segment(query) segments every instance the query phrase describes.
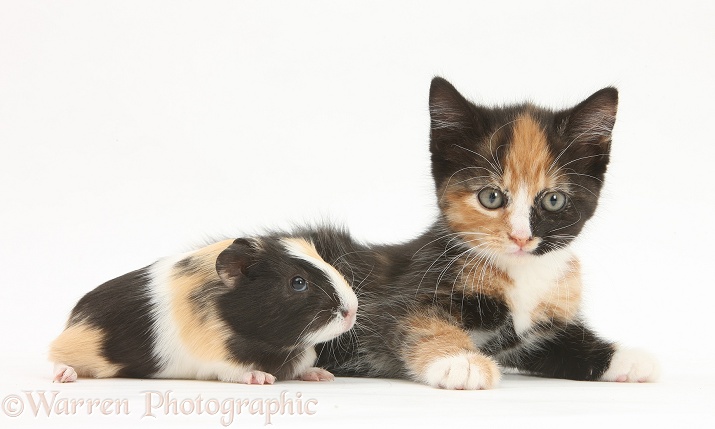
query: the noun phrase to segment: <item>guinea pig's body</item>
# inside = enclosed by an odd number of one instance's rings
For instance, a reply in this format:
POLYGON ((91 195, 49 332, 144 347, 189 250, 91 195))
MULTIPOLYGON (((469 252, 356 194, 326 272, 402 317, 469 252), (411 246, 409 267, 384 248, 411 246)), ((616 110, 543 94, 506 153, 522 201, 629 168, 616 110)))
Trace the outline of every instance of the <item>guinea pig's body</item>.
POLYGON ((210 379, 251 384, 271 383, 276 379, 332 380, 332 373, 312 366, 317 358, 313 345, 333 338, 349 330, 355 322, 357 298, 343 277, 319 256, 311 242, 295 237, 267 237, 225 240, 192 252, 162 259, 147 267, 124 275, 103 284, 85 295, 73 309, 66 328, 51 345, 50 359, 55 362, 55 381, 73 381, 79 376, 102 378, 110 377, 210 379))

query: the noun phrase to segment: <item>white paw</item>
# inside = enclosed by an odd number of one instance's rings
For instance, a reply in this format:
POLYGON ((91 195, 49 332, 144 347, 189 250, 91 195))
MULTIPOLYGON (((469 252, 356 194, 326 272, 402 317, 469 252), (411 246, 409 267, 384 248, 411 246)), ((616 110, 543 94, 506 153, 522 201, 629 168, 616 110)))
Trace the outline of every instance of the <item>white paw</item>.
POLYGON ((76 371, 71 367, 67 365, 61 364, 55 364, 53 382, 57 382, 61 383, 72 382, 76 381, 77 377, 76 371))
POLYGON ((333 381, 335 378, 333 374, 328 371, 321 368, 312 367, 307 369, 297 376, 297 380, 298 379, 305 381, 333 381))
POLYGON ((464 352, 457 355, 441 358, 431 363, 427 368, 425 372, 425 381, 432 386, 447 389, 466 390, 489 389, 493 387, 498 383, 500 376, 500 372, 496 363, 491 359, 483 355, 473 352, 464 352))
POLYGON ((657 361, 650 353, 637 349, 632 349, 617 347, 608 369, 601 378, 602 381, 629 382, 651 382, 656 381, 659 375, 659 366, 657 361))
POLYGON ((243 375, 242 382, 246 384, 256 384, 260 385, 269 384, 273 384, 276 380, 274 376, 268 373, 260 371, 249 371, 243 375))

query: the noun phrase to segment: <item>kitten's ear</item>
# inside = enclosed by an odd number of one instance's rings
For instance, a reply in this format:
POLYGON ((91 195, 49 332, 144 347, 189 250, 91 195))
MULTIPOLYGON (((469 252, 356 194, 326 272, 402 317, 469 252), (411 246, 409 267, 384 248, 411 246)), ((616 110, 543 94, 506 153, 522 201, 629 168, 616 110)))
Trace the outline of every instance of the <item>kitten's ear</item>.
POLYGON ((240 238, 235 240, 232 244, 218 255, 216 262, 216 270, 219 276, 225 285, 231 288, 236 287, 241 279, 245 277, 249 266, 255 262, 256 258, 257 248, 256 243, 248 239, 240 238))
POLYGON ((569 111, 563 112, 559 118, 558 129, 569 144, 578 145, 596 145, 602 152, 609 152, 612 130, 615 123, 618 103, 618 91, 611 86, 600 90, 595 93, 569 111))
POLYGON ((470 103, 446 80, 440 77, 434 77, 431 83, 429 98, 429 106, 431 121, 431 128, 432 132, 443 130, 459 130, 470 125, 472 115, 470 103))
POLYGON ((430 139, 430 148, 432 153, 439 153, 447 155, 444 151, 450 152, 456 142, 475 135, 480 129, 478 108, 466 99, 446 80, 440 77, 434 77, 431 83, 429 98, 429 106, 431 122, 430 139))

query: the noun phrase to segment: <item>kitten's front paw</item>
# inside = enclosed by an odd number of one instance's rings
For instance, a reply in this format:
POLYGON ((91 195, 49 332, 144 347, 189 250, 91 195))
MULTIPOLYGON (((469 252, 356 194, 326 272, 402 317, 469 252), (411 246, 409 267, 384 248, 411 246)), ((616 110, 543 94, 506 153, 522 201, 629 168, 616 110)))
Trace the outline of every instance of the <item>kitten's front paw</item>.
POLYGON ((601 381, 630 382, 651 382, 656 381, 659 375, 659 366, 657 361, 650 353, 637 349, 631 349, 618 347, 612 358, 608 369, 601 378, 601 381))
POLYGON ((333 374, 323 368, 312 367, 307 369, 297 376, 297 379, 304 381, 333 381, 335 378, 333 374))
POLYGON ((273 384, 276 380, 274 376, 268 373, 260 371, 251 371, 244 374, 242 379, 243 383, 248 384, 256 384, 260 385, 267 384, 273 384))
POLYGON ((425 381, 432 386, 445 389, 466 390, 489 389, 495 386, 499 380, 500 376, 500 372, 496 363, 491 359, 483 355, 472 352, 464 352, 457 355, 440 358, 432 363, 426 368, 425 375, 425 381))

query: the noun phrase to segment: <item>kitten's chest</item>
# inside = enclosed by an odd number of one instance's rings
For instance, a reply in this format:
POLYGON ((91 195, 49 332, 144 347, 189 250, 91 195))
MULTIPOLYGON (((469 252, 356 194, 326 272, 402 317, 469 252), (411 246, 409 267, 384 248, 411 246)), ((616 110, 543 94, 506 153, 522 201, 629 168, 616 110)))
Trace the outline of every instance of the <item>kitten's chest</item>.
POLYGON ((537 324, 556 320, 565 321, 573 319, 577 314, 581 296, 581 284, 577 261, 570 251, 562 250, 539 257, 516 259, 501 262, 500 267, 510 279, 510 283, 505 287, 504 294, 505 303, 509 310, 515 333, 520 336, 527 332, 537 324))

